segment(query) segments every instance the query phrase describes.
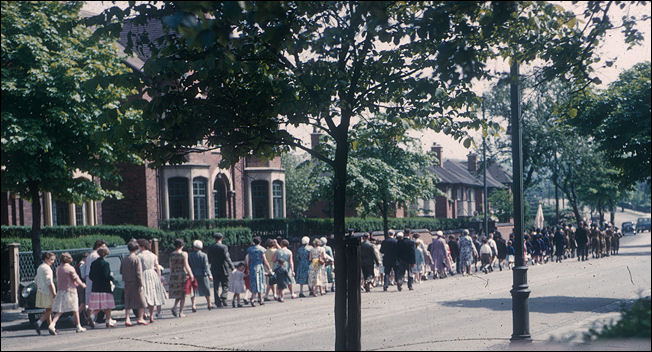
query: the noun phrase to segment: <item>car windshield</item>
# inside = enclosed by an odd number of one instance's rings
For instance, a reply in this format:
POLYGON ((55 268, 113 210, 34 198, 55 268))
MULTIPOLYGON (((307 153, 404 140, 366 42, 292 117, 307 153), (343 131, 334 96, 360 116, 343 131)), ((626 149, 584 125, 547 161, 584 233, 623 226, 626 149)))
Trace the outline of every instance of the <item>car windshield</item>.
POLYGON ((650 218, 640 218, 636 221, 640 224, 649 223, 651 222, 650 218))

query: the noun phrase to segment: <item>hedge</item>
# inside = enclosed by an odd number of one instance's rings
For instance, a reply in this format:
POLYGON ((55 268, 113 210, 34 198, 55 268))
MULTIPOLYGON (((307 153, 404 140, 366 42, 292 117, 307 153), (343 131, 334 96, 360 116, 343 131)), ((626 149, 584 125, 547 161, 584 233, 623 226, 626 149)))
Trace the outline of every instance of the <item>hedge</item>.
MULTIPOLYGON (((164 231, 143 226, 131 225, 98 225, 96 226, 55 226, 51 227, 47 226, 41 228, 42 237, 65 238, 76 238, 82 236, 93 235, 99 233, 106 235, 116 236, 121 237, 125 242, 133 238, 143 238, 148 239, 155 238, 159 238, 164 235, 164 231)), ((31 238, 31 227, 27 226, 2 226, 1 231, 2 237, 31 238)))
MULTIPOLYGON (((82 236, 75 238, 65 238, 43 237, 41 239, 41 246, 43 251, 50 250, 75 249, 78 248, 92 248, 95 241, 99 238, 104 239, 109 247, 111 247, 125 244, 125 240, 118 236, 101 234, 99 233, 92 235, 82 236)), ((7 237, 3 236, 1 239, 3 249, 10 243, 20 243, 19 251, 23 252, 32 250, 31 238, 7 237)))
POLYGON ((214 242, 213 234, 216 232, 221 232, 224 236, 223 243, 230 246, 232 245, 247 244, 252 243, 252 232, 249 228, 241 227, 231 227, 229 228, 203 229, 191 229, 174 232, 166 232, 160 239, 160 245, 163 250, 170 250, 174 249, 174 241, 177 237, 183 239, 185 243, 185 248, 189 248, 194 240, 201 240, 204 244, 206 246, 214 242))
MULTIPOLYGON (((271 219, 214 219, 194 220, 177 218, 161 221, 159 226, 163 229, 175 230, 192 229, 209 229, 234 226, 250 228, 254 236, 268 237, 283 236, 292 239, 307 236, 327 235, 333 232, 333 220, 329 218, 271 219)), ((389 218, 388 223, 390 228, 396 229, 413 228, 425 228, 431 230, 449 230, 470 227, 472 220, 468 218, 447 219, 431 218, 389 218)), ((346 228, 353 228, 357 231, 379 231, 383 229, 383 223, 381 218, 345 218, 346 228)))

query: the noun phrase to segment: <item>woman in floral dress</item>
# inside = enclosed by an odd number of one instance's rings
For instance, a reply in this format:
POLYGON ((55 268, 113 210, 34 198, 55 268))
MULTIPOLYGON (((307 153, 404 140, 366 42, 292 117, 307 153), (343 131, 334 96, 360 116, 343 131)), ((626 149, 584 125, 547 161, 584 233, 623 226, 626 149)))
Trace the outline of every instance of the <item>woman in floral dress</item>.
POLYGON ((261 237, 255 237, 253 240, 254 244, 246 250, 246 262, 249 269, 250 290, 252 294, 250 303, 253 308, 254 304, 254 294, 257 293, 260 306, 264 304, 262 295, 265 290, 265 276, 266 270, 271 271, 270 265, 264 255, 265 249, 260 245, 261 241, 261 237))
POLYGON ((316 238, 313 242, 313 247, 310 251, 310 263, 309 280, 309 285, 312 289, 311 296, 316 296, 317 288, 319 288, 320 295, 324 295, 325 293, 324 287, 326 283, 326 279, 325 258, 326 255, 325 250, 321 245, 321 240, 316 238))
POLYGON ((174 242, 175 250, 170 255, 170 268, 169 291, 169 297, 175 299, 174 305, 171 310, 173 315, 177 316, 176 308, 179 303, 179 312, 178 317, 184 317, 183 310, 186 292, 184 286, 188 277, 191 281, 195 280, 188 262, 188 254, 183 251, 184 241, 178 238, 174 242))
POLYGON ((476 250, 472 239, 469 234, 469 230, 464 230, 463 235, 459 238, 460 256, 460 263, 462 271, 463 276, 470 275, 471 266, 474 262, 474 258, 478 256, 477 250, 476 250))
POLYGON ((149 317, 150 322, 154 322, 154 306, 161 306, 167 301, 167 295, 164 287, 161 281, 161 273, 158 258, 155 254, 150 251, 151 246, 149 241, 145 239, 139 239, 138 242, 141 252, 139 255, 141 261, 143 272, 143 289, 145 297, 149 310, 149 317))

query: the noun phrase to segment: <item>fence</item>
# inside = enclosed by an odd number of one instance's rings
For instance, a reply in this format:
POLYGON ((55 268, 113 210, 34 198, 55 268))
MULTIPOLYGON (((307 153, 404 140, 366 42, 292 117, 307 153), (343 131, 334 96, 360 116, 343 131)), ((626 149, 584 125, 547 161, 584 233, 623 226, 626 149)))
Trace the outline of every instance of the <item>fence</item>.
MULTIPOLYGON (((19 264, 20 280, 21 282, 32 281, 36 274, 37 267, 35 267, 33 254, 30 250, 29 252, 19 252, 19 264)), ((92 248, 78 248, 74 249, 58 250, 43 251, 43 253, 48 252, 54 253, 56 258, 52 269, 56 272, 56 269, 60 263, 59 259, 59 255, 65 252, 69 252, 73 258, 73 264, 77 263, 80 260, 84 253, 88 253, 92 252, 92 248)))

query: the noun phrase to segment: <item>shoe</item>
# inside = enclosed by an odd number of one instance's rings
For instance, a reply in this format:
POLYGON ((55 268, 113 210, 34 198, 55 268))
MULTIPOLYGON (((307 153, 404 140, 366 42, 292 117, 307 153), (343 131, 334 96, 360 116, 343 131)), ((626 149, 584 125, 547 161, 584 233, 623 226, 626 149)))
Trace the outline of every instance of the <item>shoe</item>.
POLYGON ((283 297, 282 299, 281 297, 278 301, 281 303, 285 302, 284 301, 283 297))
POLYGON ((291 297, 291 299, 295 299, 297 297, 296 294, 292 294, 291 297))
POLYGON ((245 304, 249 304, 249 300, 245 299, 243 299, 243 303, 245 304))
POLYGON ((51 336, 52 335, 57 335, 57 332, 54 326, 50 325, 49 327, 48 325, 48 330, 51 336))
POLYGON ((135 325, 136 324, 134 324, 130 322, 125 322, 125 326, 127 327, 131 327, 135 325))
POLYGON ((242 304, 238 303, 237 306, 238 308, 242 308, 244 306, 242 304))
POLYGON ((250 303, 252 307, 255 307, 253 298, 251 301, 250 299, 250 303))
POLYGON ((171 311, 172 314, 175 318, 177 315, 177 313, 175 308, 172 308, 171 311))
POLYGON ((387 289, 387 286, 383 286, 383 291, 387 291, 388 287, 387 289))
POLYGON ((138 321, 137 323, 138 325, 142 325, 146 326, 150 324, 149 323, 145 321, 138 321))
POLYGON ((409 287, 409 291, 413 291, 415 289, 413 287, 409 287))
POLYGON ((95 321, 96 317, 95 316, 91 314, 89 319, 88 320, 88 324, 91 328, 95 328, 95 321))
POLYGON ((212 304, 209 304, 207 307, 209 311, 215 308, 216 308, 216 306, 212 304))
POLYGON ((40 332, 42 323, 40 320, 37 320, 35 324, 36 325, 35 329, 38 335, 41 335, 41 330, 40 332))
POLYGON ((197 311, 196 307, 191 307, 192 312, 194 313, 198 312, 197 311))
POLYGON ((299 296, 301 298, 305 298, 306 296, 302 293, 300 293, 299 296))
POLYGON ((262 305, 260 306, 264 305, 264 301, 259 301, 259 305, 262 305))
POLYGON ((264 297, 264 301, 267 302, 267 301, 271 301, 271 299, 267 297, 264 297))
POLYGON ((402 286, 401 285, 397 285, 397 287, 398 291, 402 291, 402 286))
POLYGON ((116 326, 116 325, 115 321, 111 320, 112 321, 107 321, 106 323, 106 327, 109 328, 115 328, 116 326))
POLYGON ((186 317, 186 315, 182 313, 179 313, 179 316, 177 317, 181 318, 186 317))
POLYGON ((236 305, 235 301, 232 301, 232 307, 235 308, 236 306, 236 305))
POLYGON ((87 330, 83 327, 79 326, 77 326, 76 331, 76 333, 81 333, 86 331, 87 330))

